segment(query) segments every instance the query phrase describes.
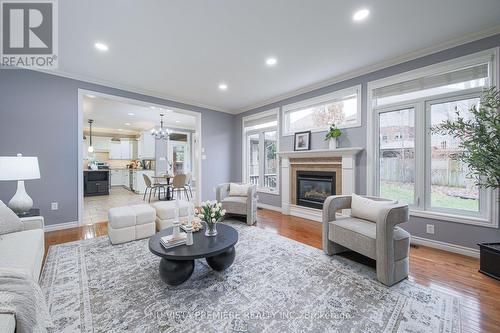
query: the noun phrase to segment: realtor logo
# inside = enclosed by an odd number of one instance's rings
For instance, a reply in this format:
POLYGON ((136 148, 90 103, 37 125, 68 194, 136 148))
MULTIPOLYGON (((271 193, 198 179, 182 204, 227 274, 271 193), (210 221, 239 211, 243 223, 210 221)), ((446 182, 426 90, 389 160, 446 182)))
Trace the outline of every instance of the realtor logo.
POLYGON ((1 32, 0 55, 1 57, 0 68, 39 68, 50 69, 57 68, 57 0, 33 0, 28 2, 8 0, 0 0, 1 15, 1 32))

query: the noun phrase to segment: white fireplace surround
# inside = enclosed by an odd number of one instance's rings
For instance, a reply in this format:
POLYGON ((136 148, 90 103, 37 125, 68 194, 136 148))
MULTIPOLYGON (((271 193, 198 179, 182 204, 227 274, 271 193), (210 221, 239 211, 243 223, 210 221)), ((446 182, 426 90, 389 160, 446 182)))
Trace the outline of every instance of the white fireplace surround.
POLYGON ((305 159, 305 163, 309 158, 342 157, 341 167, 342 171, 342 194, 347 195, 351 194, 355 191, 356 179, 356 155, 364 149, 356 146, 352 148, 340 148, 333 150, 326 149, 302 151, 287 151, 279 152, 278 155, 281 159, 282 199, 282 214, 296 216, 312 220, 321 222, 322 210, 295 205, 291 203, 290 164, 290 158, 297 159, 305 159))

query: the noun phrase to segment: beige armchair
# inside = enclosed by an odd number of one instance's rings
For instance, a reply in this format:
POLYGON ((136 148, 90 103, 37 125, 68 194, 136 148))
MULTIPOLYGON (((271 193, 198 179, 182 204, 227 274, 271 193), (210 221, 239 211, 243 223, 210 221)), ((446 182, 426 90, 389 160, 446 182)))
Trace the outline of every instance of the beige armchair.
POLYGON ((370 212, 374 216, 373 221, 349 215, 336 216, 336 211, 344 209, 351 209, 352 197, 347 195, 329 196, 324 203, 322 219, 323 223, 322 239, 324 252, 329 255, 341 253, 350 249, 376 260, 377 279, 384 284, 390 286, 406 278, 409 271, 409 262, 410 234, 396 225, 401 223, 408 222, 409 216, 408 206, 404 204, 395 204, 389 200, 380 198, 365 197, 385 204, 370 212))
MULTIPOLYGON (((257 219, 256 210, 257 212, 257 194, 255 185, 247 185, 246 192, 235 195, 231 193, 231 183, 225 183, 219 185, 216 190, 216 200, 222 203, 222 208, 226 210, 227 214, 232 215, 239 215, 246 216, 246 222, 248 225, 252 225, 256 223, 257 219)), ((246 185, 244 184, 238 184, 232 183, 237 186, 246 185)))

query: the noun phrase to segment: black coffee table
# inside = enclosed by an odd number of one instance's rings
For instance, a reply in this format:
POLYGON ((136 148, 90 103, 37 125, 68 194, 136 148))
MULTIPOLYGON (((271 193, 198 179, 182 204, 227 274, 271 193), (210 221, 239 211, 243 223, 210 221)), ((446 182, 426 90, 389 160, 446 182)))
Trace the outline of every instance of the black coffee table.
POLYGON ((189 279, 194 269, 194 259, 205 258, 209 266, 213 269, 219 271, 226 269, 233 263, 235 256, 235 251, 234 246, 238 240, 238 234, 236 230, 228 225, 221 223, 217 225, 218 235, 211 237, 205 236, 206 224, 203 229, 193 234, 193 245, 189 246, 185 245, 181 245, 167 250, 160 244, 160 237, 172 234, 172 228, 168 228, 161 231, 150 238, 149 243, 149 248, 152 253, 162 258, 159 267, 159 273, 162 280, 169 285, 179 285, 189 279))

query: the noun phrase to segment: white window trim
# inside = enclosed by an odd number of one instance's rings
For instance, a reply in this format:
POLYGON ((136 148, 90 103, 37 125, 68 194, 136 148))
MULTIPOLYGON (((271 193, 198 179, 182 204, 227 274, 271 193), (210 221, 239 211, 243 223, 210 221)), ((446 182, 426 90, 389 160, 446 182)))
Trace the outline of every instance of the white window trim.
MULTIPOLYGON (((268 130, 275 129, 277 133, 277 144, 276 151, 279 152, 280 142, 280 108, 275 108, 270 110, 261 112, 253 115, 247 116, 242 118, 242 181, 246 182, 248 177, 247 172, 247 137, 248 133, 259 133, 268 130), (256 130, 246 131, 244 126, 245 122, 250 120, 254 120, 267 117, 272 115, 276 115, 277 123, 276 128, 272 127, 264 128, 256 130)), ((280 168, 277 164, 276 181, 277 186, 275 191, 265 188, 257 187, 257 192, 270 194, 275 195, 280 195, 280 168)))
MULTIPOLYGON (((362 114, 361 110, 362 92, 362 85, 357 85, 344 89, 335 91, 327 94, 304 100, 294 103, 285 105, 282 107, 281 118, 283 119, 282 124, 282 136, 292 136, 296 133, 288 131, 287 125, 285 121, 287 112, 293 111, 305 108, 338 100, 350 95, 357 94, 357 120, 356 124, 337 126, 342 129, 345 128, 353 128, 362 126, 362 114)), ((321 128, 304 129, 313 132, 323 132, 328 131, 328 126, 321 128)))
MULTIPOLYGON (((377 195, 378 191, 377 186, 377 181, 378 163, 376 163, 378 154, 377 143, 378 143, 376 110, 373 106, 373 90, 382 87, 407 81, 412 80, 425 76, 437 75, 469 66, 472 66, 487 62, 491 64, 488 69, 488 74, 490 79, 489 86, 496 86, 498 82, 499 64, 499 53, 500 48, 497 47, 472 54, 410 71, 374 81, 368 82, 367 99, 367 195, 377 195)), ((410 207, 410 215, 414 216, 480 226, 494 228, 499 228, 499 210, 496 203, 500 191, 486 190, 487 196, 485 201, 487 217, 481 217, 462 215, 458 215, 453 213, 424 210, 424 204, 421 199, 417 198, 417 207, 410 207)), ((424 162, 425 158, 423 156, 420 161, 416 161, 417 173, 425 173, 424 162)), ((435 100, 460 94, 465 92, 454 92, 430 97, 429 99, 435 100)), ((387 109, 398 105, 411 104, 415 101, 406 101, 408 102, 383 105, 378 109, 387 109)), ((424 144, 425 136, 420 134, 420 137, 415 137, 415 141, 416 148, 424 144)), ((417 117, 415 126, 425 126, 425 124, 419 124, 416 122, 422 122, 423 117, 417 117)), ((416 108, 415 112, 426 112, 426 110, 417 110, 416 108)), ((416 183, 415 186, 421 186, 416 183)), ((416 193, 425 193, 421 191, 416 193)))

